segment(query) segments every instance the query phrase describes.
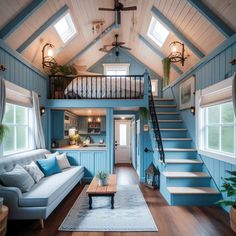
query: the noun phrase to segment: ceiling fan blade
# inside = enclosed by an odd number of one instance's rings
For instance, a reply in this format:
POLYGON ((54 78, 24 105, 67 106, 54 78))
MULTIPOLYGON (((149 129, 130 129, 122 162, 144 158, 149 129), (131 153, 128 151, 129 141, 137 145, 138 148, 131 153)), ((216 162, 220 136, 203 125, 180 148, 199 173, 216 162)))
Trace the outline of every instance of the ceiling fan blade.
POLYGON ((121 46, 119 47, 127 50, 131 50, 131 48, 123 46, 121 46))
POLYGON ((135 6, 131 6, 133 7, 125 7, 121 10, 123 11, 126 11, 137 10, 137 7, 135 6))
POLYGON ((107 8, 98 8, 98 10, 103 11, 115 11, 115 9, 107 8))
POLYGON ((119 45, 124 45, 126 43, 124 42, 117 42, 118 45, 121 46, 119 45))

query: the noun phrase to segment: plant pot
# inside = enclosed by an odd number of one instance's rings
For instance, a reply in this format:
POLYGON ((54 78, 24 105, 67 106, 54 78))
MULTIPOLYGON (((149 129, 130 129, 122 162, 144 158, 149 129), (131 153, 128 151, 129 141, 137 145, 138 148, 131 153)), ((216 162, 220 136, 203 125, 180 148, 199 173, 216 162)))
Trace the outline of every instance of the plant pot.
POLYGON ((107 179, 98 179, 98 185, 101 186, 105 186, 109 183, 107 183, 107 179))
POLYGON ((70 145, 75 145, 75 141, 73 140, 74 141, 70 141, 70 145))
POLYGON ((236 232, 236 208, 232 207, 231 206, 230 213, 230 224, 233 231, 236 232))

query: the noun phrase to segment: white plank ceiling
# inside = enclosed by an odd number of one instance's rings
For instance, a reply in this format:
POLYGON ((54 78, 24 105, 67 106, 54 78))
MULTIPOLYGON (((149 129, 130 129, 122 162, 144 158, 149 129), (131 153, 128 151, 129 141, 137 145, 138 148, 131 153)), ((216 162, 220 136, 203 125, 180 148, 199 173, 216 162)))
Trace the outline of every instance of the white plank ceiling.
MULTIPOLYGON (((132 48, 131 54, 161 76, 163 75, 161 58, 146 45, 139 37, 140 34, 150 43, 159 50, 166 56, 170 54, 169 44, 175 40, 179 40, 172 31, 161 49, 146 35, 152 15, 151 9, 154 5, 170 21, 174 24, 176 28, 180 31, 199 49, 206 55, 210 53, 225 40, 224 36, 199 12, 190 4, 185 0, 120 0, 126 6, 137 5, 138 11, 122 12, 122 22, 119 29, 114 29, 85 52, 74 63, 88 69, 106 54, 99 52, 99 48, 106 44, 110 44, 114 39, 114 34, 119 32, 119 40, 125 41, 127 46, 132 48)), ((78 33, 70 42, 64 45, 52 25, 36 39, 32 43, 22 54, 27 59, 42 71, 41 60, 41 51, 44 44, 48 42, 53 44, 56 49, 56 59, 59 64, 66 64, 79 52, 93 41, 99 35, 92 32, 92 21, 97 20, 105 20, 104 29, 114 22, 114 12, 106 12, 98 11, 98 7, 106 7, 113 8, 114 0, 48 0, 4 41, 12 48, 16 49, 55 13, 67 3, 78 33)), ((204 0, 202 1, 217 15, 229 25, 232 29, 236 30, 236 0, 204 0)), ((0 29, 17 15, 22 9, 30 3, 30 0, 0 0, 0 29)), ((185 72, 195 65, 200 60, 190 49, 186 47, 186 51, 189 56, 183 68, 180 64, 176 64, 181 70, 185 72)), ((175 70, 171 69, 171 81, 175 80, 179 75, 175 70)))

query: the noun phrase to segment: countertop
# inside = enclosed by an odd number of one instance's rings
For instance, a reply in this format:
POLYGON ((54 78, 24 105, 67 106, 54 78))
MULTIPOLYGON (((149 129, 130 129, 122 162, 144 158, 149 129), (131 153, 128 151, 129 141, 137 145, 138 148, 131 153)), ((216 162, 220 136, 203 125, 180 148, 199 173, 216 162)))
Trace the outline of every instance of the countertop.
POLYGON ((94 144, 86 146, 73 145, 69 145, 61 147, 55 148, 51 148, 51 150, 75 150, 84 151, 89 150, 87 151, 103 150, 107 150, 107 148, 105 144, 94 144))

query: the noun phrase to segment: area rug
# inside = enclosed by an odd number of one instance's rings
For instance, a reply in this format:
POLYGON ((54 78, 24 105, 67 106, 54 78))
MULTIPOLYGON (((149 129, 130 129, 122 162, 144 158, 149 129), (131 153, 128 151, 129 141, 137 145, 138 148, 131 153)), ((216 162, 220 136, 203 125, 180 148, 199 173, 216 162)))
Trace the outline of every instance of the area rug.
POLYGON ((120 231, 118 232, 126 231, 147 232, 158 231, 155 223, 147 205, 138 185, 121 185, 117 187, 117 192, 115 196, 115 203, 114 205, 115 209, 110 209, 110 197, 93 197, 93 209, 91 210, 88 209, 88 198, 86 194, 86 190, 89 186, 85 186, 85 187, 59 228, 60 231, 120 231))

